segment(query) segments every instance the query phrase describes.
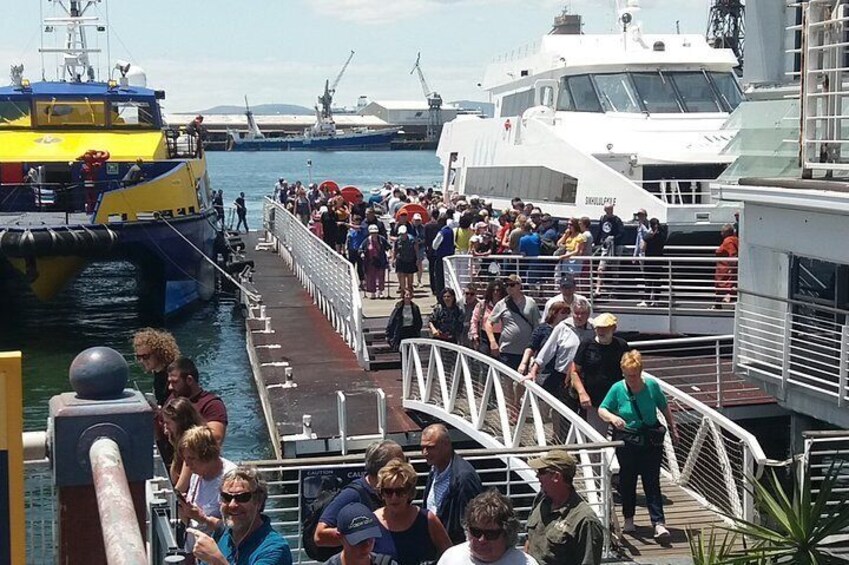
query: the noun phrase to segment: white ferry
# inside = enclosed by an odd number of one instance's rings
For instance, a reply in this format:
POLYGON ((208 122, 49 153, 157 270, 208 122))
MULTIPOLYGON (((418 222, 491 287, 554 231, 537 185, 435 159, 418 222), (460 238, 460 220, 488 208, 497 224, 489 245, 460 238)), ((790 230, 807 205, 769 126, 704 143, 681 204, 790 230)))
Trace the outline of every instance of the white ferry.
POLYGON ((555 20, 555 29, 535 45, 519 49, 489 65, 481 85, 496 103, 494 119, 459 117, 443 127, 437 153, 445 169, 444 186, 492 200, 504 208, 514 196, 541 205, 555 216, 601 216, 605 203, 615 203, 619 215, 627 220, 639 207, 670 226, 670 232, 679 236, 687 232, 717 231, 719 225, 733 220, 734 206, 721 203, 711 195, 711 184, 734 158, 721 152, 736 132, 722 128, 731 113, 745 99, 733 69, 739 64, 731 49, 713 49, 702 35, 673 34, 645 35, 638 20, 638 1, 630 0, 618 10, 620 34, 580 34, 580 16, 564 14, 555 20))

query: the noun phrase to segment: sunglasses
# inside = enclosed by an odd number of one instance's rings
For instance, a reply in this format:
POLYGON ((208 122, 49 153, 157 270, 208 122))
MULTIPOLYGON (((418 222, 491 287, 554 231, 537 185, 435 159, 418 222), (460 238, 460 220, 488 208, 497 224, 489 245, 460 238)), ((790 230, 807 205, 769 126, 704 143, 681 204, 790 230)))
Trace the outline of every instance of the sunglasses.
POLYGON ((468 530, 471 537, 475 539, 479 539, 482 537, 489 541, 493 541, 499 539, 504 532, 502 529, 489 530, 485 529, 474 528, 470 527, 468 530))
POLYGON ((391 496, 399 496, 406 495, 409 489, 403 488, 383 488, 379 490, 384 497, 391 496))
POLYGON ((252 491, 237 493, 229 493, 222 491, 219 493, 221 501, 225 503, 229 503, 234 500, 238 503, 246 503, 250 501, 252 497, 253 493, 252 491))
POLYGON ((151 353, 147 353, 145 354, 136 354, 135 358, 139 361, 144 361, 149 359, 152 355, 151 353))
POLYGON ((476 293, 474 292, 465 292, 464 294, 467 296, 476 296, 476 293))

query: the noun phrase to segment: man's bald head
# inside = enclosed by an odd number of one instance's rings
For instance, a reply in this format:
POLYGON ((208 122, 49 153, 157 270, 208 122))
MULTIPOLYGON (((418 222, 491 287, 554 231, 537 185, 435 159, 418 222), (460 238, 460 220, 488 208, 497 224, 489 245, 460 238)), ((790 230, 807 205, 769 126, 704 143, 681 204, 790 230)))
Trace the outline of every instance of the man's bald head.
POLYGON ((421 442, 422 451, 427 463, 442 471, 448 466, 453 456, 453 449, 447 428, 441 424, 434 424, 427 427, 422 431, 421 442))

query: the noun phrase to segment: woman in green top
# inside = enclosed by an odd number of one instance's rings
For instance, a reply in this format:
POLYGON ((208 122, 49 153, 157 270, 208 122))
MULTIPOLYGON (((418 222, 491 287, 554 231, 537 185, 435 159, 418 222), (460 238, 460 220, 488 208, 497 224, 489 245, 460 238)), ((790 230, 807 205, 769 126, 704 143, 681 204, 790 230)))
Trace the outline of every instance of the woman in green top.
MULTIPOLYGON (((622 355, 620 364, 624 378, 613 385, 600 405, 598 413, 600 418, 614 426, 615 430, 624 430, 638 433, 645 428, 652 428, 658 424, 657 411, 661 411, 664 415, 673 444, 677 444, 678 437, 677 429, 665 396, 656 380, 642 376, 642 357, 639 351, 631 350, 622 355)), ((662 494, 660 487, 660 470, 664 447, 652 445, 646 440, 642 446, 627 442, 615 451, 620 465, 619 482, 619 491, 622 501, 624 520, 623 532, 632 533, 636 531, 634 522, 637 476, 641 476, 649 513, 654 529, 654 538, 661 544, 668 543, 670 535, 665 525, 662 494)))

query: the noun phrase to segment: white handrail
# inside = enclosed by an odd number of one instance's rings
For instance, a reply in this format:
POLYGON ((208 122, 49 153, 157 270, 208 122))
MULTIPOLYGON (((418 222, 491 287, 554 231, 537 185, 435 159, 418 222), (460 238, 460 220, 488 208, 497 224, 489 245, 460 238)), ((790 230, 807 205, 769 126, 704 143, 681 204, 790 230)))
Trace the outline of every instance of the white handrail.
POLYGON ((356 354, 359 365, 368 367, 369 356, 363 331, 363 307, 359 289, 360 283, 355 266, 320 239, 279 203, 267 197, 264 202, 264 226, 268 233, 277 240, 279 251, 304 287, 310 293, 318 307, 356 354))

